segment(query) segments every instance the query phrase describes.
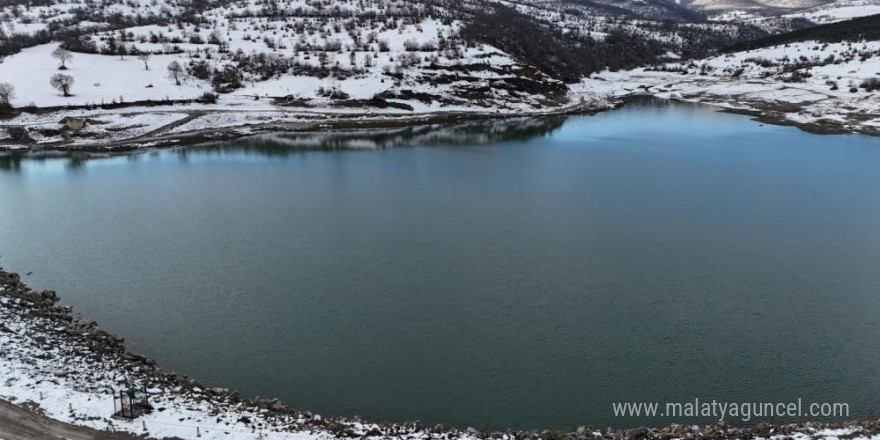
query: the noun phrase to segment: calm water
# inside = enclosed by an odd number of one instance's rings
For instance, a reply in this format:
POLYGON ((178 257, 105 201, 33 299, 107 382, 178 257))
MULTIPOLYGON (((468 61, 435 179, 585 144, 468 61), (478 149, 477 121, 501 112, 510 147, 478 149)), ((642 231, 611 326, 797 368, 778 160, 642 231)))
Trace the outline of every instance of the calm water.
POLYGON ((615 419, 610 402, 709 399, 742 402, 818 401, 849 402, 853 416, 877 415, 880 398, 880 139, 857 136, 818 136, 692 106, 667 106, 649 101, 592 117, 513 121, 334 135, 279 135, 129 157, 85 161, 66 159, 0 159, 0 265, 24 273, 33 286, 57 289, 64 301, 170 368, 251 395, 279 396, 294 406, 332 415, 362 415, 375 420, 412 420, 491 428, 622 426, 703 421, 691 419, 615 419), (323 151, 292 151, 296 144, 323 151), (382 148, 348 152, 344 148, 382 148))

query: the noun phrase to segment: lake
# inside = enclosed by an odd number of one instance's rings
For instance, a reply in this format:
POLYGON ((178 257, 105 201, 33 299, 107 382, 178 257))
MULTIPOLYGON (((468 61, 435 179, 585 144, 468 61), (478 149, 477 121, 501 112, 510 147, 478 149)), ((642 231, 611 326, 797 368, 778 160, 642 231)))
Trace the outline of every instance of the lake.
POLYGON ((706 423, 712 420, 613 416, 612 402, 687 402, 695 398, 733 402, 847 402, 853 418, 878 414, 880 398, 880 138, 852 135, 818 136, 789 127, 769 126, 704 107, 644 99, 617 110, 590 116, 505 120, 366 131, 265 135, 228 142, 101 159, 0 157, 0 264, 37 288, 54 288, 67 305, 127 339, 129 348, 210 385, 240 389, 243 394, 278 397, 294 407, 328 415, 361 415, 371 420, 440 422, 482 428, 562 428, 706 423))

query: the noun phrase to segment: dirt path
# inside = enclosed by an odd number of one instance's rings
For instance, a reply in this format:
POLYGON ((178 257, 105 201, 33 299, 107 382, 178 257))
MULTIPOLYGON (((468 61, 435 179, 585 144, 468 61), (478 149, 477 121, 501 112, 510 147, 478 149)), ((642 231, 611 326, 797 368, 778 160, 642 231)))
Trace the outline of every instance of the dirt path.
POLYGON ((211 112, 198 110, 196 111, 188 111, 186 117, 162 126, 136 137, 124 140, 125 141, 135 141, 140 138, 148 138, 167 131, 187 123, 211 112))
POLYGON ((37 439, 56 440, 64 439, 71 440, 123 440, 144 439, 144 437, 138 437, 130 435, 96 430, 72 425, 53 420, 0 399, 0 438, 7 440, 33 440, 37 439))

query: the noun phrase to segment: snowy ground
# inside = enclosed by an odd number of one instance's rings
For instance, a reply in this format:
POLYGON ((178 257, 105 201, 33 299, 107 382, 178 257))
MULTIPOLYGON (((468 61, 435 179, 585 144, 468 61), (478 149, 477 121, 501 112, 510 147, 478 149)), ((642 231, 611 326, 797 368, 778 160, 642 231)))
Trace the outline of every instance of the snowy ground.
POLYGON ((861 87, 865 81, 880 77, 880 42, 823 44, 814 42, 805 42, 713 57, 706 60, 665 65, 663 70, 644 68, 622 72, 603 72, 583 81, 573 88, 579 94, 604 96, 610 99, 635 93, 649 93, 659 97, 704 103, 756 114, 772 122, 793 124, 819 131, 880 133, 880 90, 870 91, 861 87))
MULTIPOLYGON (((96 54, 75 53, 66 70, 59 71, 51 54, 59 45, 54 43, 27 48, 0 61, 0 77, 15 88, 17 94, 11 103, 16 107, 54 107, 99 105, 154 100, 193 100, 213 90, 210 82, 182 74, 180 86, 168 75, 167 66, 175 61, 184 65, 191 59, 181 54, 153 54, 146 64, 132 55, 121 57, 96 54), (59 73, 73 77, 74 81, 68 96, 50 86, 50 77, 59 73)), ((288 75, 261 81, 245 81, 243 87, 220 97, 231 105, 246 105, 256 97, 273 97, 294 96, 312 101, 313 105, 326 104, 330 100, 320 95, 318 91, 335 89, 344 92, 354 99, 370 99, 379 92, 411 89, 440 96, 451 96, 457 86, 470 82, 479 85, 490 80, 505 79, 504 75, 496 72, 499 67, 515 68, 516 64, 503 54, 486 48, 473 50, 464 57, 482 56, 478 60, 471 58, 476 65, 492 65, 496 70, 478 69, 460 80, 462 84, 436 84, 432 82, 420 82, 417 77, 425 74, 417 69, 402 80, 393 80, 382 68, 377 66, 364 73, 341 79, 288 75)), ((404 52, 402 48, 396 53, 383 53, 376 63, 404 52)), ((438 69, 431 69, 432 74, 454 74, 440 65, 438 69)), ((528 108, 527 103, 518 106, 512 103, 511 108, 528 108)), ((450 64, 452 69, 469 64, 450 64)), ((439 102, 428 107, 441 107, 439 102)), ((465 102, 457 107, 468 107, 465 102)), ((505 97, 499 94, 499 103, 505 97)))
MULTIPOLYGON (((103 146, 152 145, 177 138, 235 130, 239 133, 317 127, 319 120, 377 122, 458 114, 501 115, 527 115, 608 109, 618 98, 637 93, 650 93, 659 97, 705 103, 761 116, 765 121, 796 125, 819 132, 860 132, 880 135, 880 90, 870 90, 863 85, 872 80, 880 82, 880 42, 832 43, 806 42, 722 55, 697 61, 683 60, 635 70, 599 73, 568 87, 567 104, 542 107, 528 101, 502 101, 502 90, 494 90, 494 98, 443 102, 420 96, 449 97, 455 84, 392 86, 379 74, 367 74, 336 82, 332 87, 351 91, 351 102, 363 102, 383 89, 390 94, 386 102, 406 105, 410 108, 374 108, 358 104, 346 106, 332 99, 307 93, 325 81, 310 77, 289 77, 257 82, 230 94, 222 94, 215 104, 194 103, 146 107, 138 106, 107 110, 78 108, 42 113, 22 113, 12 118, 0 119, 0 151, 28 147, 77 148, 103 146), (298 102, 288 106, 265 96, 289 96, 292 87, 300 87, 298 102), (85 129, 69 130, 60 123, 65 116, 86 119, 85 129), (28 133, 24 139, 17 135, 23 130, 28 133), (415 93, 408 98, 401 93, 415 93)), ((146 70, 138 59, 79 54, 67 72, 88 77, 103 75, 107 80, 90 85, 79 85, 72 98, 64 98, 52 90, 34 70, 40 59, 43 66, 54 44, 29 48, 0 64, 0 76, 14 75, 16 86, 43 105, 57 105, 71 99, 80 104, 113 102, 116 93, 125 93, 124 101, 151 99, 193 99, 209 89, 206 82, 188 79, 179 87, 157 69, 146 70), (23 75, 18 72, 29 68, 35 73, 23 75), (144 88, 138 81, 154 85, 144 88)), ((465 86, 483 74, 497 79, 500 73, 475 70, 461 83, 465 86)), ((47 75, 56 71, 51 65, 44 69, 47 75)), ((516 65, 500 64, 512 69, 516 65)))
POLYGON ((178 55, 155 55, 150 63, 154 65, 150 70, 146 70, 143 63, 134 57, 125 57, 121 60, 117 57, 76 53, 65 71, 56 70, 57 63, 51 56, 51 52, 57 48, 58 44, 47 44, 26 49, 16 55, 5 58, 0 65, 0 78, 14 86, 17 92, 12 104, 17 107, 33 105, 40 107, 76 105, 96 105, 152 99, 193 99, 210 90, 210 84, 186 80, 180 87, 167 78, 166 66, 174 59, 178 59, 178 55), (64 97, 62 93, 50 86, 50 77, 57 73, 73 76, 72 97, 64 97))
POLYGON ((826 24, 871 15, 880 14, 880 1, 876 0, 842 0, 803 11, 784 15, 783 18, 805 18, 817 24, 826 24))

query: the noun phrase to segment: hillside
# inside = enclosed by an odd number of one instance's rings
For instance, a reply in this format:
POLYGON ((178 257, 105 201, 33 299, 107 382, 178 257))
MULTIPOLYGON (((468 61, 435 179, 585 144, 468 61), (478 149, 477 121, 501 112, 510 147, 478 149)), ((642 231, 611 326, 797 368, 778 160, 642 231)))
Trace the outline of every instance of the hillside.
MULTIPOLYGON (((370 119, 433 117, 452 114, 525 115, 601 110, 614 107, 621 93, 582 87, 590 76, 614 77, 626 85, 646 71, 708 75, 731 84, 742 80, 738 66, 709 72, 692 66, 712 66, 721 46, 736 51, 799 41, 837 42, 877 36, 878 16, 817 26, 806 17, 842 17, 872 12, 878 0, 855 0, 797 10, 790 3, 785 16, 765 16, 743 11, 707 16, 692 3, 671 1, 551 0, 423 0, 135 0, 119 3, 102 0, 42 0, 28 3, 6 0, 0 3, 0 88, 10 91, 0 124, 0 145, 16 149, 21 144, 55 148, 161 142, 218 128, 277 129, 325 118, 370 119), (64 116, 83 118, 82 128, 59 125, 64 116)), ((805 67, 846 61, 858 72, 867 59, 858 49, 824 54, 822 60, 773 60, 780 72, 764 71, 759 79, 773 85, 806 78, 805 67)), ((857 85, 875 72, 852 79, 857 85)))
POLYGON ((754 40, 737 43, 726 48, 724 52, 734 52, 767 47, 783 44, 808 41, 816 41, 828 43, 847 41, 852 41, 856 42, 866 40, 871 41, 880 40, 880 14, 878 14, 808 28, 780 34, 767 36, 754 40))
POLYGON ((45 0, 38 4, 9 1, 0 5, 3 36, 0 53, 6 55, 0 73, 18 91, 9 104, 21 108, 119 105, 145 101, 164 103, 248 99, 268 99, 280 106, 302 109, 368 109, 397 111, 476 110, 497 112, 540 111, 574 105, 563 82, 577 82, 582 76, 604 70, 627 69, 651 63, 671 53, 699 57, 716 47, 767 34, 762 28, 730 23, 705 23, 700 16, 682 12, 682 7, 664 2, 630 2, 615 6, 595 1, 579 2, 534 1, 508 5, 497 2, 438 0, 415 2, 399 0, 149 0, 113 3, 84 0, 45 0), (50 78, 62 74, 71 85, 64 90, 50 87, 50 78), (51 59, 59 45, 72 56, 69 63, 51 59))
POLYGON ((748 10, 769 13, 795 9, 804 9, 826 4, 833 3, 833 1, 825 0, 694 0, 686 3, 689 7, 703 11, 748 10))

